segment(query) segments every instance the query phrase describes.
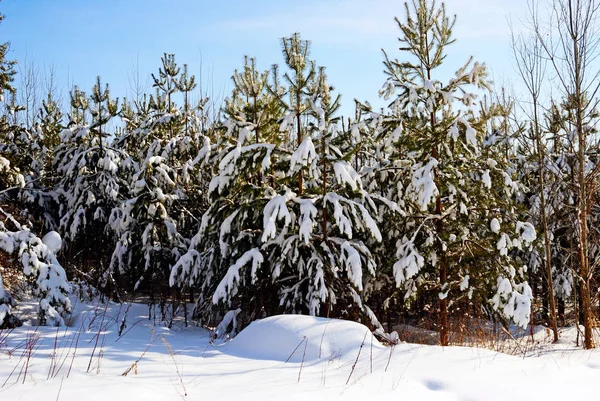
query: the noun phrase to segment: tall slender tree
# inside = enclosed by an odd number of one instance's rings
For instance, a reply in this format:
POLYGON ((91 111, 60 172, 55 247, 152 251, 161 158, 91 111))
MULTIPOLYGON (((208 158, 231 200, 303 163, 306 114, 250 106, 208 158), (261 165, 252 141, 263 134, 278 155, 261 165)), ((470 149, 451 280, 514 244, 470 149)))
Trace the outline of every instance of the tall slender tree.
POLYGON ((367 113, 366 125, 374 131, 372 135, 379 143, 377 152, 391 162, 380 163, 381 170, 393 183, 390 199, 405 207, 406 217, 403 229, 397 225, 385 232, 398 232, 399 237, 393 274, 397 286, 402 288, 406 300, 414 299, 418 290, 432 291, 437 299, 440 341, 442 345, 449 345, 448 305, 455 298, 474 299, 522 325, 529 323, 531 291, 523 277, 524 269, 519 269, 509 254, 511 247, 527 245, 536 238, 532 224, 517 221, 514 198, 521 190, 491 127, 491 118, 502 112, 498 107, 476 102, 478 90, 489 90, 486 65, 469 59, 446 84, 435 78, 437 71, 444 61, 448 48, 454 41, 452 34, 455 18, 447 15, 445 5, 423 0, 415 0, 407 4, 405 21, 396 20, 402 34, 400 40, 406 61, 390 59, 385 51, 385 72, 389 76, 380 93, 386 99, 393 99, 383 114, 374 113, 366 104, 363 108, 367 113))
POLYGON ((584 331, 584 345, 586 349, 594 348, 593 333, 593 317, 590 285, 593 273, 590 264, 589 214, 591 209, 591 189, 595 186, 589 181, 590 176, 586 167, 588 162, 589 140, 593 125, 592 121, 597 117, 595 111, 598 104, 598 92, 600 88, 600 71, 594 63, 600 51, 600 26, 597 21, 600 10, 600 3, 596 0, 553 0, 551 18, 546 27, 538 20, 534 24, 534 31, 553 70, 563 96, 570 106, 569 118, 572 128, 572 137, 575 144, 575 179, 577 203, 577 227, 578 279, 582 303, 584 331))
MULTIPOLYGON (((546 182, 547 150, 541 122, 541 93, 546 71, 546 63, 542 56, 542 47, 537 36, 527 37, 523 36, 517 37, 513 34, 512 39, 512 46, 518 70, 522 80, 525 84, 531 100, 531 109, 527 108, 528 116, 531 122, 531 127, 527 131, 531 134, 530 139, 532 143, 533 155, 537 164, 537 183, 539 202, 537 208, 539 212, 539 220, 543 236, 544 248, 543 262, 545 270, 548 293, 550 325, 552 329, 555 343, 559 338, 557 320, 552 267, 552 248, 548 218, 548 194, 546 182)), ((530 2, 530 10, 534 14, 530 19, 535 23, 536 19, 534 5, 530 2)))

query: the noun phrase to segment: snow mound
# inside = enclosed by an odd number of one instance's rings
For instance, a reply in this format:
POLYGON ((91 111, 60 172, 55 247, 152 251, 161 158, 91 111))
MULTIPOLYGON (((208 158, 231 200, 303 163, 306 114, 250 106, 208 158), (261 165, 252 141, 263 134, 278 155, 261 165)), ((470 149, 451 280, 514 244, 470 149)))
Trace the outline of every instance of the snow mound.
POLYGON ((359 323, 348 321, 301 315, 277 315, 253 322, 243 330, 228 344, 227 351, 237 356, 246 358, 293 362, 340 359, 355 358, 363 343, 363 352, 369 352, 371 347, 381 349, 386 348, 377 341, 367 327, 359 323))
POLYGON ((62 239, 60 235, 60 234, 55 231, 49 231, 42 239, 43 244, 51 251, 51 252, 56 254, 60 249, 62 245, 62 239))

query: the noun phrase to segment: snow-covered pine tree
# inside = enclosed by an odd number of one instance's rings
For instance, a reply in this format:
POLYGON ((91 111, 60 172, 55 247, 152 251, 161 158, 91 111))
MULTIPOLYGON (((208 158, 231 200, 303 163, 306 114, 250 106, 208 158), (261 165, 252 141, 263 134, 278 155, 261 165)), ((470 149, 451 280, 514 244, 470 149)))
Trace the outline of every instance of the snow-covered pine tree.
POLYGON ((166 121, 167 133, 169 139, 173 138, 173 134, 176 129, 174 126, 174 120, 177 120, 179 113, 173 102, 173 94, 179 90, 178 85, 178 79, 180 72, 180 68, 175 61, 175 55, 165 53, 162 58, 162 66, 159 70, 158 76, 152 74, 153 84, 157 91, 157 95, 155 99, 157 109, 163 107, 166 111, 164 117, 166 121))
POLYGON ((272 69, 272 81, 268 80, 269 72, 258 72, 253 59, 246 58, 244 70, 234 74, 235 91, 228 102, 225 141, 215 159, 219 171, 211 183, 212 204, 202 218, 202 225, 188 252, 173 269, 172 283, 186 281, 200 289, 195 312, 207 321, 218 319, 219 311, 242 309, 242 320, 246 323, 261 316, 284 312, 358 317, 361 313, 377 325, 373 312, 362 302, 360 294, 366 278, 374 274, 373 258, 363 239, 371 236, 380 240, 381 235, 371 214, 376 210, 368 195, 362 188, 359 176, 349 163, 335 113, 339 106, 339 98, 332 98, 324 70, 308 59, 309 44, 296 34, 283 40, 283 52, 289 72, 284 75, 287 86, 280 85, 276 67, 272 69))
MULTIPOLYGON (((10 127, 10 134, 1 151, 6 154, 22 155, 18 157, 21 161, 21 168, 26 175, 27 181, 36 180, 35 186, 39 188, 46 185, 47 172, 51 170, 53 151, 60 142, 60 133, 63 129, 62 122, 63 115, 56 101, 48 94, 47 100, 42 100, 42 105, 38 112, 36 121, 33 123, 31 128, 26 128, 22 125, 14 124, 10 127)), ((15 107, 17 112, 22 111, 23 107, 15 107)))
POLYGON ((24 108, 17 104, 15 93, 9 91, 10 97, 10 103, 6 105, 7 109, 5 114, 0 117, 0 154, 4 159, 9 161, 12 168, 23 176, 25 182, 30 181, 35 174, 38 166, 36 165, 37 157, 40 153, 40 148, 29 130, 22 126, 19 122, 18 114, 22 112, 24 108))
MULTIPOLYGON (((84 91, 80 90, 78 86, 75 85, 69 93, 69 99, 70 113, 68 113, 68 126, 81 125, 85 124, 88 120, 89 108, 89 99, 87 95, 84 91)), ((62 143, 62 137, 61 140, 62 143)))
POLYGON ((283 117, 283 110, 282 105, 275 92, 277 89, 271 86, 276 86, 277 78, 274 84, 269 83, 269 77, 274 71, 268 70, 261 72, 257 69, 256 60, 245 56, 243 70, 234 72, 232 79, 234 87, 231 97, 226 99, 225 113, 229 124, 235 124, 244 138, 237 139, 243 143, 281 142, 278 120, 283 117), (253 132, 252 136, 248 137, 248 132, 253 132))
MULTIPOLYGON (((220 319, 214 313, 212 298, 217 286, 229 267, 242 255, 253 248, 262 219, 256 198, 262 199, 263 181, 275 181, 275 175, 268 175, 271 161, 270 155, 274 148, 272 141, 278 141, 279 133, 278 119, 283 116, 283 108, 270 89, 268 79, 269 71, 259 72, 253 59, 246 58, 244 68, 241 72, 236 70, 233 76, 235 87, 231 97, 226 100, 225 114, 226 120, 217 136, 218 141, 213 148, 212 154, 206 151, 205 156, 215 175, 210 184, 207 193, 210 206, 204 214, 199 232, 193 239, 189 251, 178 261, 171 274, 171 285, 196 289, 198 296, 194 314, 206 320, 220 319), (229 242, 233 243, 235 249, 229 251, 229 242), (231 221, 239 215, 237 222, 231 221), (237 242, 234 235, 238 236, 237 242)), ((262 295, 266 297, 277 291, 265 291, 262 295)), ((270 304, 278 302, 271 299, 270 304)))
MULTIPOLYGON (((65 271, 56 258, 56 254, 61 246, 61 239, 57 232, 49 232, 42 240, 26 226, 18 222, 11 214, 0 208, 0 252, 16 256, 25 276, 33 278, 32 285, 34 295, 39 298, 38 312, 39 324, 44 325, 60 326, 64 324, 64 319, 71 311, 71 304, 68 296, 70 288, 65 271)), ((0 275, 0 326, 18 324, 11 313, 11 307, 15 305, 14 300, 4 287, 1 272, 0 275)))
POLYGON ((143 161, 139 170, 133 176, 129 198, 113 209, 110 219, 111 227, 117 235, 118 241, 112 255, 110 272, 118 271, 120 275, 126 278, 124 283, 132 283, 134 291, 140 290, 147 293, 161 296, 166 285, 174 259, 185 246, 185 242, 177 230, 177 221, 168 213, 173 211, 173 202, 179 198, 176 192, 178 179, 175 172, 162 156, 152 156, 143 161))
MULTIPOLYGON (((46 223, 53 220, 43 200, 47 197, 40 178, 45 166, 41 164, 36 166, 35 162, 42 159, 43 155, 40 138, 11 121, 4 126, 0 149, 2 153, 18 164, 20 168, 14 167, 9 159, 0 155, 0 251, 4 254, 0 261, 5 269, 19 268, 26 277, 30 278, 33 294, 39 298, 38 316, 40 324, 59 325, 65 324, 63 319, 71 310, 68 294, 70 287, 64 270, 56 258, 56 253, 60 247, 60 237, 54 232, 41 239, 31 231, 31 221, 24 225, 17 220, 36 212, 31 207, 41 207, 42 214, 47 213, 46 223), (14 262, 4 263, 12 259, 14 262)), ((0 277, 0 327, 13 327, 21 322, 11 314, 11 307, 16 304, 9 292, 5 289, 2 277, 0 277)))
POLYGON ((71 93, 71 110, 68 127, 60 133, 61 141, 54 152, 53 167, 60 177, 54 189, 59 196, 59 227, 67 244, 73 249, 81 250, 79 262, 72 260, 73 267, 93 281, 97 281, 108 264, 108 251, 113 246, 107 243, 105 231, 111 211, 125 188, 122 177, 129 166, 123 162, 127 156, 119 149, 111 146, 107 126, 111 119, 117 115, 117 101, 111 100, 108 85, 103 88, 99 77, 90 97, 76 87, 71 93))
POLYGON ((14 299, 8 290, 5 289, 4 284, 1 272, 0 274, 0 330, 19 326, 22 323, 12 313, 12 308, 17 305, 14 299))
POLYGON ((201 214, 206 207, 202 202, 203 195, 201 191, 206 175, 202 168, 210 151, 210 140, 200 131, 199 106, 190 105, 188 94, 195 88, 195 78, 188 75, 186 65, 182 75, 173 55, 164 55, 158 78, 154 77, 157 93, 148 100, 144 97, 132 108, 125 108, 126 127, 115 142, 132 151, 128 163, 133 166, 134 174, 128 178, 130 191, 127 197, 111 212, 110 224, 118 240, 112 255, 109 272, 120 275, 128 289, 150 294, 152 305, 158 301, 163 305, 170 292, 169 279, 172 266, 189 244, 189 236, 192 224, 196 221, 192 209, 201 214), (184 105, 180 110, 171 97, 180 90, 184 93, 184 105))
POLYGON ((438 302, 440 340, 442 345, 448 345, 448 306, 465 297, 486 305, 523 326, 529 322, 531 291, 524 278, 523 264, 513 259, 508 251, 514 247, 528 246, 536 237, 532 224, 517 221, 514 198, 520 191, 520 185, 512 180, 515 175, 503 154, 490 138, 490 119, 494 110, 477 104, 475 90, 489 90, 486 66, 469 59, 446 84, 436 78, 437 68, 441 66, 448 46, 453 43, 452 30, 455 20, 447 15, 444 3, 439 5, 422 0, 405 3, 406 20, 395 19, 403 35, 399 39, 406 61, 391 60, 384 51, 387 79, 380 93, 385 99, 394 99, 382 114, 369 112, 361 127, 370 127, 380 143, 376 155, 380 155, 379 167, 370 173, 371 177, 388 182, 387 196, 403 206, 407 215, 403 226, 396 224, 383 230, 398 235, 396 260, 391 272, 406 301, 420 299, 423 306, 438 302))
POLYGON ((63 123, 63 114, 56 100, 53 98, 51 93, 48 93, 46 99, 42 101, 42 105, 39 111, 39 122, 38 127, 42 141, 43 146, 46 154, 50 153, 61 143, 60 134, 64 128, 63 123))
MULTIPOLYGON (((14 122, 16 121, 5 114, 0 116, 0 191, 0 195, 17 197, 18 193, 16 189, 24 187, 31 168, 32 161, 31 154, 27 151, 31 144, 31 138, 28 132, 14 122)), ((12 109, 16 114, 20 109, 14 107, 12 109)))
MULTIPOLYGON (((11 166, 11 161, 7 157, 11 152, 7 151, 13 139, 13 128, 8 115, 3 112, 0 116, 0 191, 4 191, 8 188, 15 186, 20 186, 24 185, 24 180, 19 170, 15 170, 15 161, 13 160, 11 166)), ((0 103, 5 101, 6 94, 15 94, 15 89, 12 85, 16 72, 14 68, 16 61, 7 60, 8 43, 0 43, 0 103)), ((0 22, 4 19, 4 15, 0 13, 0 22)))
POLYGON ((141 124, 148 122, 149 116, 153 109, 152 95, 143 94, 139 99, 131 103, 124 97, 120 114, 124 127, 115 134, 115 146, 122 150, 132 157, 132 161, 138 161, 145 158, 149 144, 156 138, 150 138, 143 135, 146 130, 141 124))
MULTIPOLYGON (((14 67, 17 62, 6 60, 8 44, 0 44, 0 103, 4 103, 5 110, 0 116, 0 198, 21 210, 25 209, 20 202, 31 192, 26 190, 33 187, 39 179, 41 166, 38 162, 42 157, 42 147, 35 134, 19 123, 19 114, 25 109, 16 102, 16 90, 12 84, 15 73, 14 67)), ((0 14, 0 21, 5 17, 0 14)))
POLYGON ((149 96, 143 95, 131 105, 125 102, 122 112, 122 116, 126 126, 124 130, 116 139, 115 144, 129 153, 135 161, 140 162, 150 156, 164 153, 173 158, 175 164, 179 158, 183 163, 200 148, 204 146, 204 137, 199 128, 200 111, 207 99, 201 99, 197 105, 192 105, 189 96, 190 92, 196 87, 194 75, 188 75, 186 64, 183 73, 177 64, 174 55, 165 53, 161 59, 161 66, 157 75, 152 74, 155 93, 149 96), (174 98, 179 92, 183 92, 184 104, 182 108, 178 108, 174 98))
POLYGON ((58 178, 53 166, 54 152, 60 141, 60 134, 64 128, 62 121, 63 115, 56 101, 48 94, 47 99, 42 101, 42 105, 39 110, 38 119, 28 137, 28 143, 18 145, 31 156, 29 173, 25 175, 25 184, 19 193, 18 197, 32 214, 42 221, 46 230, 53 230, 58 229, 58 215, 57 211, 59 202, 53 187, 58 178))

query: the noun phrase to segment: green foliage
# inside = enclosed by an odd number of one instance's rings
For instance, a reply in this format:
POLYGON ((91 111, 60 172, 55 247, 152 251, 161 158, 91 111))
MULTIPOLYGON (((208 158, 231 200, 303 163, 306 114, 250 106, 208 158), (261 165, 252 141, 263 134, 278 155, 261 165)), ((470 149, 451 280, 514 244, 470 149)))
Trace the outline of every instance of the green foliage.
MULTIPOLYGON (((384 52, 387 80, 380 93, 384 98, 393 100, 382 115, 373 113, 367 105, 359 105, 366 114, 364 123, 358 125, 358 129, 370 128, 376 160, 369 174, 379 183, 388 182, 389 198, 404 206, 405 217, 387 220, 388 227, 384 231, 391 234, 390 242, 397 240, 396 262, 390 272, 404 299, 410 301, 426 298, 428 303, 440 299, 444 310, 447 300, 451 303, 464 297, 485 304, 489 299, 494 310, 505 310, 507 316, 516 319, 519 324, 528 324, 528 315, 515 314, 515 307, 523 314, 522 302, 529 303, 530 291, 523 278, 524 272, 508 251, 515 245, 520 248, 532 240, 522 240, 515 200, 522 190, 508 160, 494 139, 493 123, 501 109, 477 104, 477 93, 470 91, 489 89, 486 66, 469 59, 446 84, 436 78, 436 69, 442 65, 447 47, 454 42, 451 31, 455 20, 448 17, 444 6, 420 0, 406 5, 407 15, 405 21, 396 20, 402 33, 400 40, 406 61, 393 60, 384 52)), ((392 291, 385 303, 396 302, 392 291)), ((392 258, 382 257, 384 263, 392 258)))
MULTIPOLYGON (((232 74, 233 89, 216 121, 207 119, 208 98, 193 100, 199 84, 186 65, 178 65, 173 54, 164 53, 157 73, 152 75, 152 92, 119 102, 99 77, 89 94, 73 86, 65 115, 50 93, 42 103, 34 132, 17 124, 23 107, 15 101, 14 62, 5 60, 9 45, 0 45, 0 94, 7 95, 6 112, 0 118, 0 191, 12 186, 24 186, 18 193, 28 209, 62 232, 70 254, 67 272, 104 285, 107 293, 135 292, 165 302, 187 292, 196 296, 196 314, 205 324, 216 323, 226 310, 242 308, 239 319, 246 323, 261 316, 284 312, 317 314, 361 320, 379 328, 378 317, 395 312, 423 315, 438 306, 453 311, 479 307, 526 324, 532 295, 524 275, 534 276, 537 254, 529 248, 535 238, 536 198, 528 193, 548 189, 538 188, 530 148, 515 145, 508 118, 509 106, 487 101, 490 84, 487 67, 469 58, 446 83, 438 78, 451 48, 456 17, 435 1, 415 0, 405 5, 406 17, 395 20, 400 31, 398 59, 383 51, 386 81, 379 94, 390 103, 380 111, 358 101, 355 119, 344 119, 338 114, 341 98, 329 84, 326 70, 310 58, 311 43, 296 33, 281 40, 283 63, 263 70, 251 56, 232 74)), ((566 244, 576 231, 564 227, 573 221, 573 189, 558 184, 573 172, 575 147, 573 139, 574 99, 551 106, 545 131, 551 153, 546 162, 557 170, 548 181, 561 188, 552 217, 556 260, 567 264, 566 244), (558 204, 570 205, 569 212, 559 212, 558 204)), ((565 270, 554 269, 566 295, 573 279, 565 270)), ((586 122, 592 137, 597 116, 593 111, 586 122)), ((597 156, 589 154, 589 166, 597 164, 597 156)), ((597 220, 590 214, 590 227, 597 220)))

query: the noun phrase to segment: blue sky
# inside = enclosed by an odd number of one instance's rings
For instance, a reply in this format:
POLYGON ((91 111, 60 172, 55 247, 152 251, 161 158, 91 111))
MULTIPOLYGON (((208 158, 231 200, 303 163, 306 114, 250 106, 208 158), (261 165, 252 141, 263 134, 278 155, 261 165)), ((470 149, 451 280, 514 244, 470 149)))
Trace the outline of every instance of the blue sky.
MULTIPOLYGON (((318 65, 326 65, 330 82, 343 95, 343 114, 352 114, 354 98, 371 101, 374 105, 381 105, 377 93, 384 81, 381 47, 393 57, 399 56, 397 38, 399 31, 392 17, 404 15, 404 2, 397 0, 327 0, 281 1, 267 0, 198 1, 186 0, 2 0, 0 10, 6 17, 0 28, 0 38, 11 43, 10 57, 23 63, 26 58, 42 71, 52 64, 64 94, 73 83, 85 90, 90 90, 97 75, 110 84, 113 95, 121 97, 131 94, 131 79, 135 66, 139 64, 139 73, 150 89, 150 73, 157 72, 163 52, 175 53, 178 63, 188 63, 191 73, 202 74, 205 86, 215 98, 225 96, 231 89, 231 73, 242 65, 244 54, 256 57, 260 67, 265 69, 274 63, 282 63, 279 38, 297 31, 313 42, 312 55, 318 65)), ((448 12, 459 15, 455 31, 457 42, 450 49, 446 67, 441 73, 445 77, 453 72, 471 55, 489 65, 495 81, 515 87, 515 74, 511 59, 509 17, 516 21, 526 13, 526 0, 447 0, 448 12)))

